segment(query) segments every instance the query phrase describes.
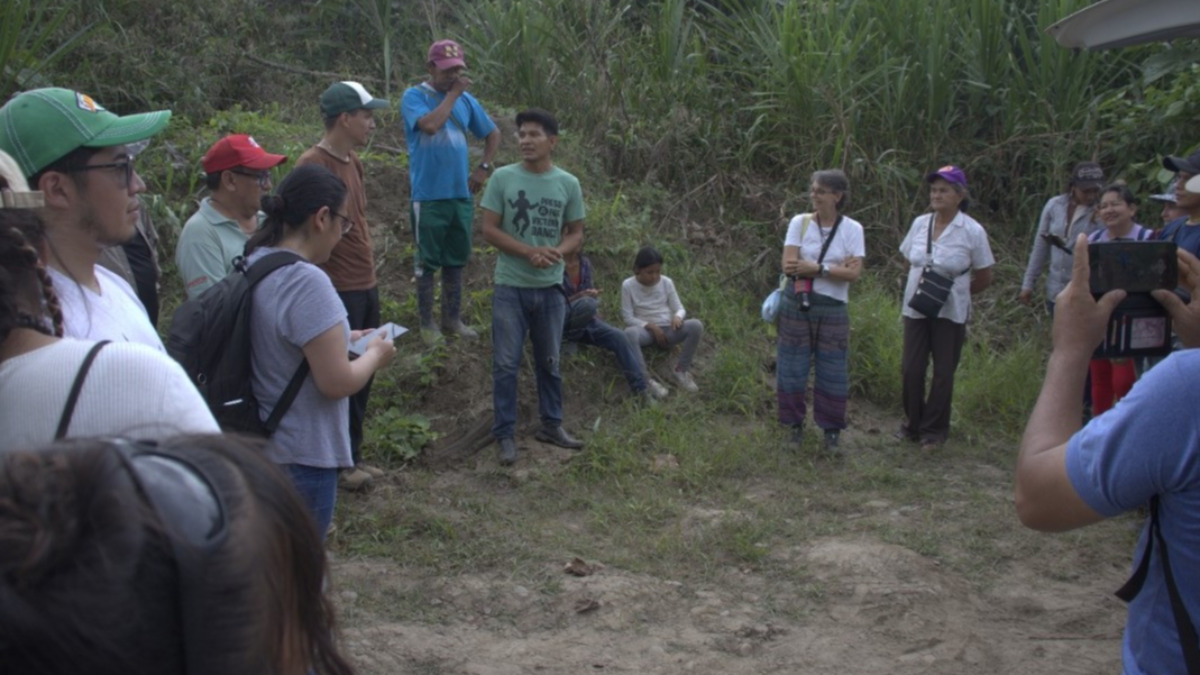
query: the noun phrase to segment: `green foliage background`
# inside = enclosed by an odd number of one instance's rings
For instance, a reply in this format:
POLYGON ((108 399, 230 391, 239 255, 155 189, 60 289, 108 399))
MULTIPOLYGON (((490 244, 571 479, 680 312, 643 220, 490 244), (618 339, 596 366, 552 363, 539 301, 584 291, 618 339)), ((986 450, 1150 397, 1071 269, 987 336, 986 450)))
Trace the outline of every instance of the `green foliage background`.
MULTIPOLYGON (((160 214, 175 222, 189 211, 198 188, 196 162, 211 139, 229 130, 251 132, 292 155, 311 141, 317 94, 334 78, 357 79, 376 91, 395 93, 423 76, 425 49, 434 38, 455 37, 466 46, 476 93, 493 112, 537 105, 556 111, 564 125, 564 162, 587 179, 590 212, 589 249, 604 274, 620 275, 639 242, 661 242, 673 267, 723 347, 738 343, 775 276, 782 218, 803 209, 808 175, 818 168, 842 167, 852 177, 852 214, 867 226, 870 274, 856 288, 854 385, 859 395, 894 402, 899 341, 896 245, 913 216, 925 209, 924 172, 949 162, 964 166, 971 180, 976 216, 988 225, 1000 261, 997 288, 980 302, 959 388, 960 414, 1017 422, 1033 398, 1046 329, 1042 318, 1011 303, 1036 217, 1045 199, 1059 191, 1073 162, 1094 158, 1141 193, 1162 192, 1161 154, 1186 152, 1194 142, 1190 114, 1200 101, 1194 45, 1184 44, 1092 53, 1063 50, 1043 33, 1048 24, 1090 3, 1080 0, 213 0, 201 3, 155 0, 15 0, 0 7, 0 98, 22 88, 52 84, 85 90, 118 113, 166 107, 176 111, 166 142, 150 151, 145 170, 160 214), (727 238, 704 247, 688 240, 691 225, 720 229, 727 238)), ((721 352, 714 367, 726 388, 719 402, 730 411, 752 412, 764 406, 752 376, 764 347, 721 352)))

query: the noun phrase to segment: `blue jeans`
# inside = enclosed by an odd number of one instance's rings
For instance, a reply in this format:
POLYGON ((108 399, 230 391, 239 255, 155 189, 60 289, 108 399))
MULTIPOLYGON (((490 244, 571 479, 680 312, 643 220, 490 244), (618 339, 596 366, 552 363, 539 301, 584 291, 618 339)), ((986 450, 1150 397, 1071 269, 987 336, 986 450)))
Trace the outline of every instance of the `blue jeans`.
POLYGON ((284 464, 280 467, 286 471, 305 505, 314 519, 321 541, 324 541, 331 522, 336 501, 338 472, 338 468, 325 468, 296 464, 284 464))
POLYGON ((645 370, 637 349, 630 342, 625 332, 597 318, 593 318, 582 327, 567 332, 563 339, 582 344, 589 344, 613 352, 632 391, 636 393, 646 389, 645 370))
POLYGON ((544 428, 555 428, 562 424, 562 383, 559 365, 561 343, 566 313, 566 299, 559 287, 525 288, 499 285, 494 288, 492 311, 494 438, 501 439, 514 437, 517 413, 518 375, 523 355, 525 337, 528 332, 532 343, 541 421, 544 428))

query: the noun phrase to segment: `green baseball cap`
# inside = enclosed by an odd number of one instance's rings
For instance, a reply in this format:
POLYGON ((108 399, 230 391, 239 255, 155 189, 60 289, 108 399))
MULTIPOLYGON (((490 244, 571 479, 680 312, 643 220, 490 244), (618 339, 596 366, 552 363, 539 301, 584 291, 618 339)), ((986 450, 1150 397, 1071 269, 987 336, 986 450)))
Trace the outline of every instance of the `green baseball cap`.
POLYGON ((169 121, 172 111, 166 110, 123 116, 115 115, 98 104, 88 95, 62 88, 43 88, 20 93, 0 108, 0 149, 10 154, 17 162, 27 178, 80 147, 101 148, 132 143, 150 138, 163 130, 169 121))
POLYGON ((332 85, 323 92, 320 98, 320 108, 323 115, 328 117, 362 109, 380 109, 390 107, 390 103, 386 100, 373 97, 360 83, 352 81, 342 81, 332 85))

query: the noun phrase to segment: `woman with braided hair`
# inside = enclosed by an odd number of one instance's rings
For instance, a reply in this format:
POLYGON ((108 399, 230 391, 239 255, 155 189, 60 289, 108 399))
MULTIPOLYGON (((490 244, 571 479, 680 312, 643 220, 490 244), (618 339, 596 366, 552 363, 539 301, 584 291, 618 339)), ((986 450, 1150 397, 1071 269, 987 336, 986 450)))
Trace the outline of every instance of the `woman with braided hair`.
POLYGON ((177 363, 163 353, 137 343, 100 343, 63 339, 62 314, 50 277, 38 257, 43 235, 41 222, 33 208, 39 206, 40 193, 31 193, 12 160, 0 153, 0 327, 0 451, 48 442, 56 438, 108 435, 123 435, 140 439, 158 439, 182 433, 219 432, 219 428, 200 396, 177 363))

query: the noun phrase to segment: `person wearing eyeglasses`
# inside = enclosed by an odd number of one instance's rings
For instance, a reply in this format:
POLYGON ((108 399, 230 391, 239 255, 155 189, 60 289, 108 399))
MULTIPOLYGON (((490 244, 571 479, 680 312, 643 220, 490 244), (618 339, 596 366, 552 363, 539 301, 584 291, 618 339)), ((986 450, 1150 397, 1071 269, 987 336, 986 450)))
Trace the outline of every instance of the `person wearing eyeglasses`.
MULTIPOLYGON (((341 81, 329 86, 321 95, 319 102, 325 130, 322 139, 298 158, 296 167, 312 164, 323 166, 341 179, 347 186, 346 207, 340 212, 344 235, 328 260, 321 265, 329 276, 346 309, 351 330, 373 329, 381 324, 381 308, 376 278, 371 236, 367 218, 363 165, 355 149, 366 147, 376 128, 375 111, 391 107, 387 100, 375 98, 359 82, 341 81)), ((380 469, 363 463, 361 453, 364 420, 371 384, 370 380, 351 398, 349 426, 354 467, 341 475, 342 488, 353 491, 361 489, 383 473, 380 469)))
POLYGON ((351 202, 345 182, 321 165, 303 164, 289 173, 272 194, 263 197, 262 208, 267 216, 261 228, 246 243, 246 263, 251 266, 274 252, 290 251, 304 259, 277 269, 258 283, 251 302, 252 387, 264 421, 270 417, 301 363, 307 362, 310 371, 272 437, 267 456, 286 469, 312 511, 323 535, 331 522, 341 470, 354 470, 348 400, 364 388, 375 372, 391 363, 397 351, 391 341, 375 337, 358 358, 350 358, 349 344, 363 335, 349 326, 348 312, 323 266, 352 229, 346 213, 351 202))
POLYGON ((260 200, 271 188, 271 169, 287 161, 287 156, 268 153, 250 135, 234 134, 220 139, 209 148, 201 161, 205 174, 205 183, 211 194, 203 199, 197 212, 188 219, 180 235, 175 252, 175 260, 188 300, 196 297, 232 272, 234 260, 242 255, 246 242, 259 226, 264 216, 260 210, 260 200))
POLYGON ((131 240, 142 209, 138 197, 147 187, 135 169, 130 145, 157 135, 166 127, 171 115, 169 109, 117 117, 84 93, 60 88, 43 88, 20 93, 0 108, 0 148, 14 158, 33 189, 43 192, 45 205, 40 212, 45 228, 47 267, 62 304, 65 336, 87 339, 138 342, 166 351, 136 292, 123 278, 96 264, 104 248, 131 240))

